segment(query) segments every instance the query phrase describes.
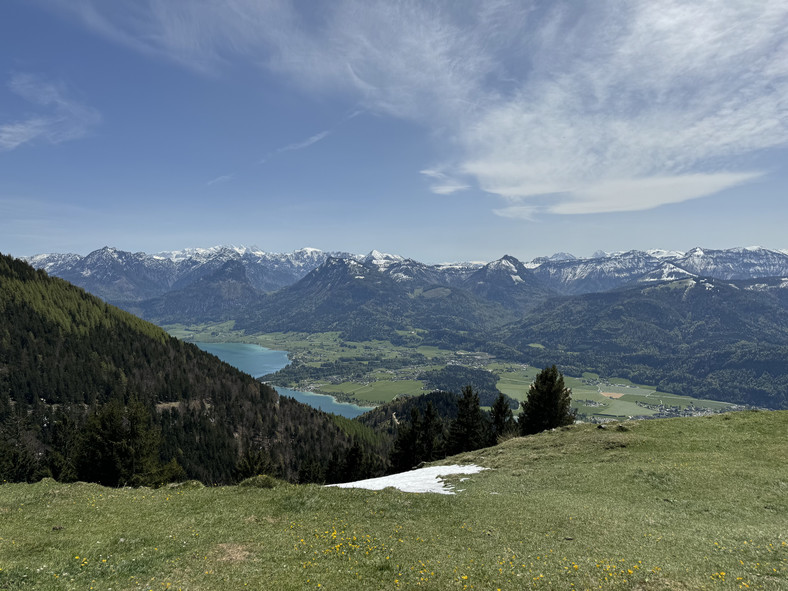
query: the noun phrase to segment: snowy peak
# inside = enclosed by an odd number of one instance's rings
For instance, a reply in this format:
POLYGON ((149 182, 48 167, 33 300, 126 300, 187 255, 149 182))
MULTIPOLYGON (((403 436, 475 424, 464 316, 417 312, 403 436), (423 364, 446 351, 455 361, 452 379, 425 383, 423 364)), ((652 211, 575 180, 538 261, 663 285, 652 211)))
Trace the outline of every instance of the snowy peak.
POLYGON ((788 275, 788 255, 759 247, 747 247, 721 250, 694 248, 681 257, 676 258, 671 261, 679 267, 697 275, 727 280, 736 279, 747 279, 759 277, 771 277, 788 275))
POLYGON ((673 250, 655 249, 646 250, 646 254, 659 259, 666 259, 670 260, 682 257, 686 254, 682 251, 673 250))
POLYGON ((403 262, 405 259, 398 255, 394 255, 373 250, 363 259, 364 263, 376 266, 378 269, 383 270, 394 264, 403 262))
POLYGON ((658 282, 669 282, 698 277, 696 275, 685 270, 667 261, 665 261, 658 267, 640 277, 637 281, 641 283, 658 282))
POLYGON ((72 267, 84 258, 80 255, 71 253, 50 253, 46 254, 40 254, 28 257, 21 258, 35 268, 45 270, 48 274, 58 276, 62 272, 72 267))
POLYGON ((181 289, 214 272, 231 260, 243 265, 250 285, 259 292, 273 292, 294 284, 332 258, 344 260, 344 265, 354 265, 354 277, 367 277, 369 273, 378 272, 410 289, 432 285, 440 285, 480 290, 485 283, 495 290, 541 289, 566 295, 605 291, 633 283, 668 281, 696 276, 728 280, 744 280, 771 277, 788 277, 788 251, 777 251, 754 246, 717 250, 697 247, 685 252, 658 249, 609 253, 597 252, 593 257, 581 259, 564 252, 536 259, 524 264, 509 254, 489 263, 463 263, 428 265, 404 257, 375 250, 366 255, 324 251, 308 247, 288 253, 266 252, 255 246, 231 245, 162 252, 152 255, 128 252, 107 245, 84 256, 74 254, 41 254, 24 259, 35 267, 72 282, 113 303, 136 301, 158 296, 175 289, 181 289))

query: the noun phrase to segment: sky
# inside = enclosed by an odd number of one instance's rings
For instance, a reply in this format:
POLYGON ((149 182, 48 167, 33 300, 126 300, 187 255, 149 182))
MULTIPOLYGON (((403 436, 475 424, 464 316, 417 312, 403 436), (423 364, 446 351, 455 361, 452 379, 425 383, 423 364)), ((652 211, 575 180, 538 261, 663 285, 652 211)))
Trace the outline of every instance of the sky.
POLYGON ((306 247, 363 254, 375 249, 431 263, 465 260, 490 261, 509 253, 524 261, 562 251, 583 257, 600 250, 720 248, 758 245, 775 249, 788 248, 788 6, 784 0, 656 1, 559 0, 335 1, 241 0, 4 0, 0 5, 0 252, 21 256, 50 252, 86 253, 104 246, 149 253, 223 244, 254 246, 275 253, 306 247))

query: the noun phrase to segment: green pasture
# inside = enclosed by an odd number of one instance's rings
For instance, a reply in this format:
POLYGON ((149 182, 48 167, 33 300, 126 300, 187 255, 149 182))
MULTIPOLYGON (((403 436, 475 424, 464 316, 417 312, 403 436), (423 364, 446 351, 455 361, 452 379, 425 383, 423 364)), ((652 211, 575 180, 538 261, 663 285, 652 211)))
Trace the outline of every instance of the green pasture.
POLYGON ((757 589, 779 591, 788 588, 788 466, 788 411, 735 413, 705 417, 607 424, 605 430, 586 424, 507 441, 498 446, 447 459, 445 463, 473 463, 488 469, 475 475, 449 477, 457 495, 403 493, 391 488, 379 491, 289 485, 262 478, 252 483, 273 488, 183 486, 154 489, 110 489, 91 484, 62 484, 52 481, 0 485, 0 589, 49 591, 69 589, 158 590, 330 589, 337 590, 429 589, 434 590, 604 590, 673 591, 757 589))
POLYGON ((322 385, 318 388, 321 393, 334 394, 343 394, 351 397, 362 403, 378 404, 388 402, 400 395, 418 396, 424 393, 423 382, 416 380, 388 380, 376 380, 367 384, 359 384, 351 382, 335 385, 322 385))
MULTIPOLYGON (((627 418, 631 416, 652 416, 658 414, 657 410, 640 406, 637 402, 652 405, 676 406, 683 409, 689 406, 717 411, 733 407, 729 403, 706 400, 655 391, 647 386, 634 384, 628 380, 620 378, 612 378, 601 384, 597 384, 599 378, 594 374, 585 374, 582 378, 565 376, 565 385, 572 390, 573 407, 583 414, 609 418, 627 418), (601 392, 617 395, 621 394, 620 398, 606 397, 601 392), (585 404, 589 400, 593 404, 585 404)), ((500 376, 497 386, 500 391, 519 401, 525 400, 531 383, 540 369, 530 366, 524 368, 510 364, 492 364, 489 368, 500 376)))

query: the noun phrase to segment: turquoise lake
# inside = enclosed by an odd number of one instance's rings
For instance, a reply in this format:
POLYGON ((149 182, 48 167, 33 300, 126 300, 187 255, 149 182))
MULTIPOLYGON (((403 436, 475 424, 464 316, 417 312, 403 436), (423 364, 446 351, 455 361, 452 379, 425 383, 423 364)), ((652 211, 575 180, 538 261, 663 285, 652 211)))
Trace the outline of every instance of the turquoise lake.
MULTIPOLYGON (((194 342, 199 348, 216 356, 223 361, 256 378, 277 371, 289 364, 287 352, 268 349, 258 345, 246 343, 214 343, 194 342)), ((371 409, 371 407, 361 407, 353 404, 338 402, 331 396, 293 390, 281 387, 274 387, 280 395, 288 396, 323 411, 333 413, 349 418, 353 418, 371 409)))

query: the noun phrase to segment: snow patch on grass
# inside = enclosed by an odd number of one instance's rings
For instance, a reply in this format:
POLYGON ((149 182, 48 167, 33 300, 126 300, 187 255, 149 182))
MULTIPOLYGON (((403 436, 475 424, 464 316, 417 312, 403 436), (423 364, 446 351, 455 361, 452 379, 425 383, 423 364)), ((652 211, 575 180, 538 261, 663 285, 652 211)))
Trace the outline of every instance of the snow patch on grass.
POLYGON ((388 487, 394 487, 404 492, 421 493, 455 494, 452 487, 447 484, 439 477, 456 474, 474 474, 486 469, 476 465, 450 465, 427 467, 382 477, 352 482, 329 485, 344 488, 362 488, 370 490, 381 490, 388 487))

